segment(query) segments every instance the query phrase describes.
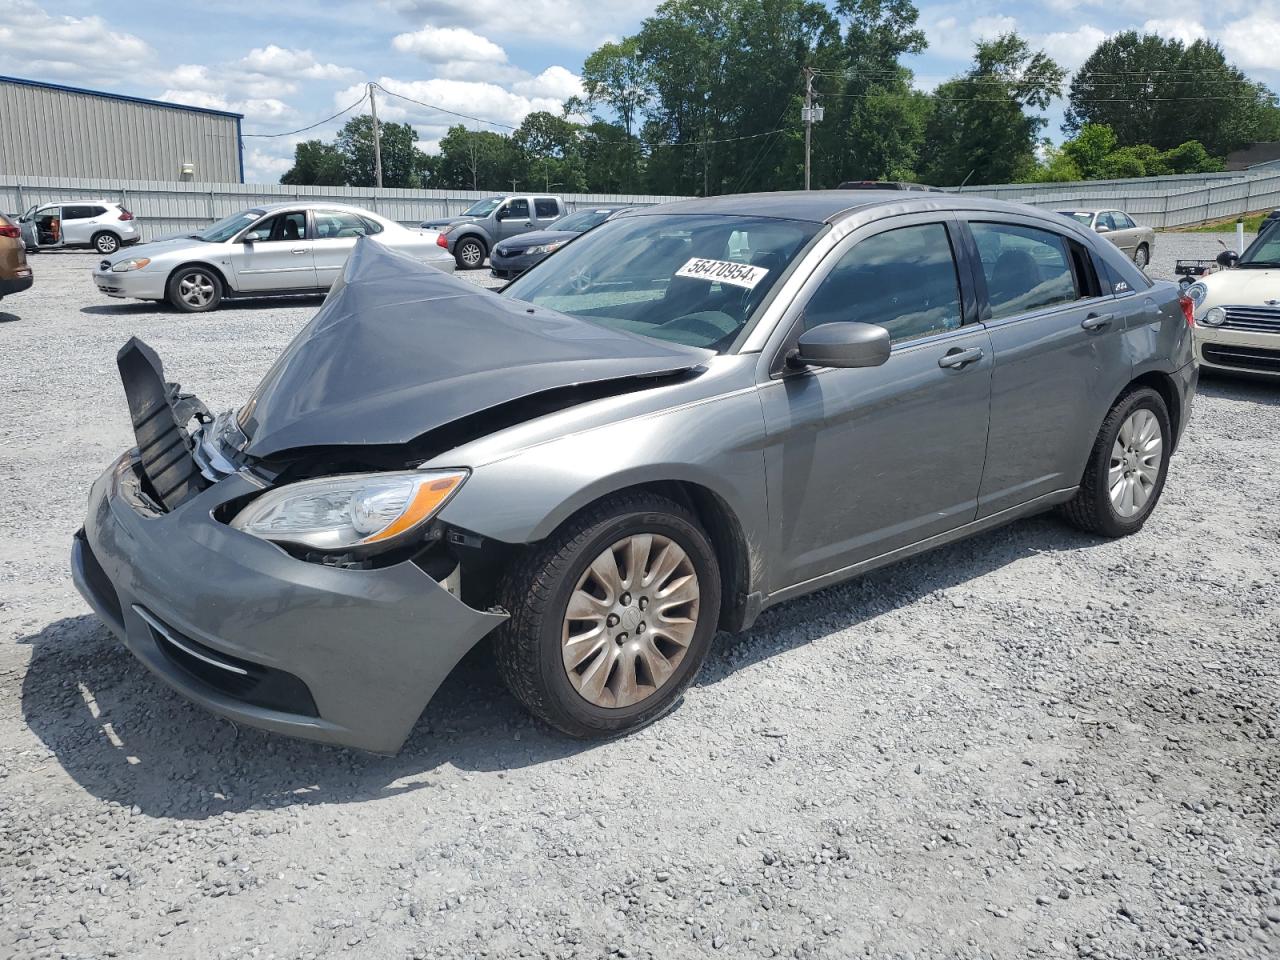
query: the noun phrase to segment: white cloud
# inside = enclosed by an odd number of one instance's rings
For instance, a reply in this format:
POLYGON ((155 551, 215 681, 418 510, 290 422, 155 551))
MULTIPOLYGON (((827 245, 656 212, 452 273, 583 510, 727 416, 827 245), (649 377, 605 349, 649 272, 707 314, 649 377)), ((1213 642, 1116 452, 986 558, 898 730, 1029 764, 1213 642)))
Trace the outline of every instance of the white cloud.
POLYGON ((593 49, 606 39, 617 34, 621 23, 629 29, 654 10, 656 3, 649 0, 637 4, 634 0, 525 0, 519 7, 517 17, 509 0, 469 0, 465 4, 454 0, 383 0, 386 5, 403 14, 412 22, 483 29, 486 33, 506 38, 552 40, 559 44, 593 49))
POLYGON ((1057 63, 1066 69, 1075 71, 1108 35, 1105 31, 1091 25, 1086 24, 1070 32, 1056 32, 1032 36, 1031 41, 1033 46, 1043 50, 1057 63))
POLYGON ((1221 38, 1224 50, 1230 60, 1243 69, 1274 71, 1280 69, 1273 45, 1280 36, 1280 16, 1263 13, 1255 13, 1245 18, 1227 23, 1221 30, 1221 38))
POLYGON ((503 48, 477 33, 462 27, 436 27, 428 25, 415 32, 397 34, 392 41, 393 48, 399 52, 413 54, 428 62, 436 64, 447 64, 459 61, 474 63, 502 64, 507 62, 507 55, 503 48))
POLYGON ((358 71, 331 63, 320 63, 310 50, 301 50, 285 48, 269 43, 266 47, 253 49, 237 64, 242 68, 258 74, 292 79, 327 80, 339 81, 349 79, 358 75, 358 71))
POLYGON ((113 29, 100 17, 52 16, 31 0, 3 0, 0 4, 0 72, 24 77, 36 75, 72 82, 107 84, 118 78, 123 64, 151 62, 157 54, 144 40, 132 34, 113 29))
POLYGON ((511 89, 516 93, 532 97, 550 98, 562 101, 574 96, 583 97, 585 93, 582 84, 582 78, 562 66, 553 65, 535 77, 511 83, 511 89))
MULTIPOLYGON (((1154 34, 1167 39, 1178 40, 1188 45, 1198 40, 1208 39, 1209 34, 1205 27, 1197 20, 1177 18, 1179 19, 1149 19, 1142 25, 1141 32, 1145 34, 1154 34)), ((1254 40, 1256 46, 1256 36, 1254 40)))
POLYGON ((929 52, 950 59, 967 61, 973 58, 976 42, 992 39, 1002 34, 1019 30, 1017 21, 1014 17, 997 15, 972 18, 967 17, 947 16, 924 25, 929 43, 929 52))
POLYGON ((294 116, 295 112, 293 108, 279 99, 267 98, 230 99, 220 94, 201 90, 187 89, 166 89, 157 99, 172 103, 234 112, 243 114, 246 120, 252 122, 269 122, 285 120, 294 116))
POLYGON ((265 147, 251 147, 244 152, 245 178, 247 183, 273 183, 278 181, 280 176, 289 170, 293 165, 293 144, 278 146, 274 145, 265 147))

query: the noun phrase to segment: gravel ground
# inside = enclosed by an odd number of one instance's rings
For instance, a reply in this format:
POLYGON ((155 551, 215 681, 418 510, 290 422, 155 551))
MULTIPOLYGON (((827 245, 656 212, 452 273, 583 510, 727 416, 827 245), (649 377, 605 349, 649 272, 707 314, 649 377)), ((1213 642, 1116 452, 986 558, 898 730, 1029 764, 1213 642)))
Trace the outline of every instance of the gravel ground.
MULTIPOLYGON (((203 318, 98 297, 88 281, 91 254, 38 255, 35 290, 0 304, 0 474, 7 494, 0 506, 0 957, 655 957, 1275 957, 1280 954, 1280 638, 1280 386, 1206 381, 1159 510, 1138 537, 1102 543, 1045 516, 1016 524, 769 611, 748 634, 724 638, 679 710, 641 733, 609 744, 574 743, 529 721, 497 682, 482 648, 450 678, 397 758, 379 758, 243 730, 190 705, 156 681, 92 617, 67 578, 67 553, 91 480, 131 438, 113 353, 133 333, 157 347, 170 375, 220 409, 242 399, 318 300, 237 306, 203 318)), ((1158 256, 1206 247, 1212 237, 1162 235, 1158 256)))
MULTIPOLYGON (((1235 233, 1187 233, 1163 232, 1156 235, 1152 259, 1148 271, 1150 276, 1168 279, 1176 279, 1174 272, 1175 261, 1179 259, 1194 259, 1213 260, 1224 247, 1236 249, 1237 241, 1235 233)), ((1254 239, 1255 234, 1246 232, 1245 239, 1246 245, 1254 239)))

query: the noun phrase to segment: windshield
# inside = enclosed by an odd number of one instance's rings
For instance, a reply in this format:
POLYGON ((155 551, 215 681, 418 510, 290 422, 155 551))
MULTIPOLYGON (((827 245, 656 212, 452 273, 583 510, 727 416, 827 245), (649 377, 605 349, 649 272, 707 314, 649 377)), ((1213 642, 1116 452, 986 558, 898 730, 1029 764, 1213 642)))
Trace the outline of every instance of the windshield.
POLYGON ((494 211, 503 201, 504 197, 490 197, 479 201, 465 211, 462 216, 482 218, 486 217, 494 211))
POLYGON ((1093 216, 1092 212, 1082 211, 1057 211, 1062 215, 1074 219, 1087 227, 1092 224, 1093 216))
POLYGON ((252 223, 261 218, 266 212, 260 209, 250 209, 227 217, 217 222, 198 233, 190 235, 190 238, 207 242, 224 242, 252 223))
POLYGON ((605 221, 614 211, 606 209, 597 209, 593 210, 584 210, 569 214, 552 224, 548 229, 567 232, 582 233, 605 221))
POLYGON ((817 223, 750 217, 669 214, 637 216, 608 221, 533 268, 505 288, 502 295, 567 313, 611 328, 673 342, 724 352, 729 348, 786 269, 824 225, 817 223))
POLYGON ((1275 267, 1280 266, 1280 220, 1273 220, 1268 224, 1264 223, 1263 229, 1240 257, 1238 265, 1242 266, 1275 267))

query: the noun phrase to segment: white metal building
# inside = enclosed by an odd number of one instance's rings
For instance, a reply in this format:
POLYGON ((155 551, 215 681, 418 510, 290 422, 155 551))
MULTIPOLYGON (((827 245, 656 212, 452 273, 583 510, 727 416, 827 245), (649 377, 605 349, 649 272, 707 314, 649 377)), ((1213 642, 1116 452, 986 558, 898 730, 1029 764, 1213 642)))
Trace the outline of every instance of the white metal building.
POLYGON ((243 164, 240 132, 241 114, 132 97, 22 79, 0 76, 0 175, 95 178, 143 181, 197 181, 209 183, 243 183, 243 164))

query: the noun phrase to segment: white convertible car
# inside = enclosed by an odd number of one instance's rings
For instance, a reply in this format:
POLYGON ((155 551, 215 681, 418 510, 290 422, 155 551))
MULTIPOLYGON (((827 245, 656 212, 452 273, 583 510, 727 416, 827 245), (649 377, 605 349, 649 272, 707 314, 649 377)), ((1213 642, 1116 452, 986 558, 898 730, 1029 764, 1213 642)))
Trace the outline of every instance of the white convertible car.
POLYGON ((1280 377, 1280 217, 1265 220, 1257 237, 1241 255, 1226 250, 1218 256, 1218 263, 1225 267, 1194 282, 1184 291, 1194 304, 1196 322, 1195 345, 1197 357, 1206 369, 1280 377))

